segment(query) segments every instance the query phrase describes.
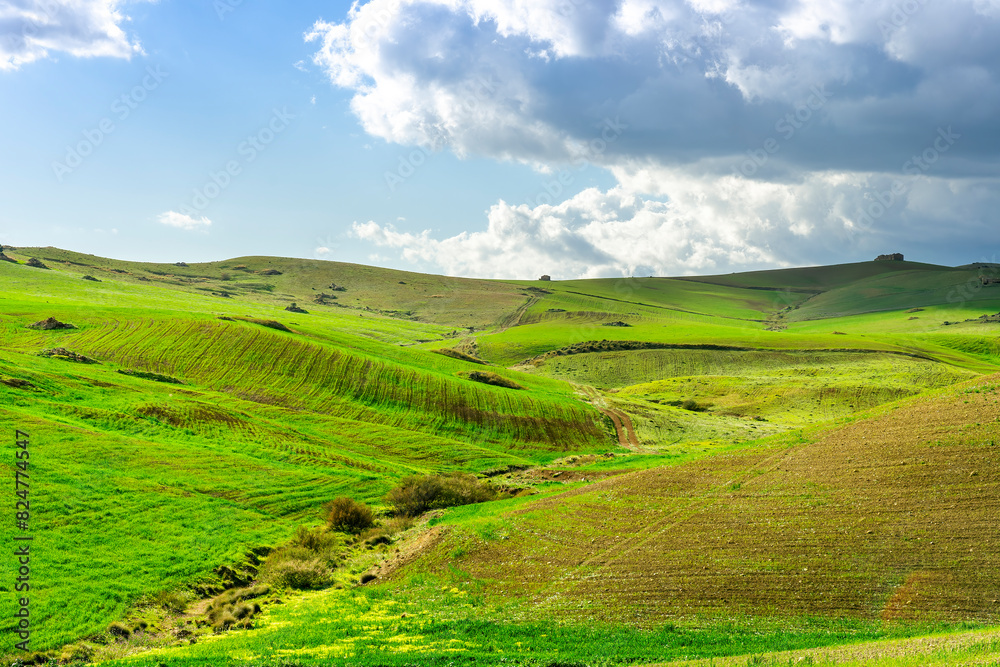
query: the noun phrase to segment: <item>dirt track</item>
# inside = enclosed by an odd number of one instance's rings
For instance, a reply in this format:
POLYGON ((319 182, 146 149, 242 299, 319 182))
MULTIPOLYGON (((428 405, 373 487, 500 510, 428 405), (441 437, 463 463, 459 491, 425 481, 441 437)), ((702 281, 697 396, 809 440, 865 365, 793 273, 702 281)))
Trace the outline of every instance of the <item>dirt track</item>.
POLYGON ((603 397, 592 387, 576 386, 577 390, 585 395, 589 403, 613 422, 619 445, 634 452, 641 452, 645 451, 640 444, 630 417, 622 411, 608 404, 607 400, 603 397))

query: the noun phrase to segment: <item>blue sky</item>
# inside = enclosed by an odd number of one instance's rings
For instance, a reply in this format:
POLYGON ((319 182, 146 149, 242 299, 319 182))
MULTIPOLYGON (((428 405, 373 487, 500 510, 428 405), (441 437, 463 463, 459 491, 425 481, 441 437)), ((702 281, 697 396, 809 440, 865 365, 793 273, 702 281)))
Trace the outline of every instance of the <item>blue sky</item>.
POLYGON ((956 264, 997 258, 1000 202, 1000 3, 996 0, 817 1, 657 0, 372 0, 366 3, 213 1, 0 0, 0 243, 53 246, 127 259, 194 262, 251 254, 311 257, 481 277, 677 275, 868 259, 898 250, 919 261, 956 264))

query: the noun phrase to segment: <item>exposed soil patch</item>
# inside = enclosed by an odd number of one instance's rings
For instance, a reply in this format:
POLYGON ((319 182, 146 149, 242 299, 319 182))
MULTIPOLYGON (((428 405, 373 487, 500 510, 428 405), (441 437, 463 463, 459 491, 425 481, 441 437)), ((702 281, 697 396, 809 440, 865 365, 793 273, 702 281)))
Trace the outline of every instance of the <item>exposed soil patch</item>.
POLYGON ((59 359, 78 363, 93 364, 98 364, 99 362, 93 359, 61 347, 40 351, 37 356, 59 359))
POLYGON ((644 451, 639 442, 630 416, 619 409, 610 405, 593 387, 582 387, 578 386, 577 389, 586 396, 587 401, 611 421, 615 431, 618 444, 627 449, 638 452, 644 451))
POLYGON ((76 327, 71 324, 61 322, 52 316, 46 319, 27 326, 28 329, 43 330, 58 330, 75 329, 76 327))
POLYGON ((514 528, 511 538, 479 549, 458 564, 504 598, 519 597, 536 611, 581 621, 616 621, 648 627, 680 615, 780 615, 940 621, 974 619, 993 624, 1000 618, 997 591, 1000 586, 1000 516, 995 509, 1000 487, 1000 378, 997 374, 940 397, 921 398, 821 433, 808 442, 739 451, 681 465, 624 474, 527 505, 508 515, 514 528))
POLYGON ((12 388, 27 390, 35 389, 35 385, 25 380, 16 378, 0 378, 0 383, 12 388))
POLYGON ((464 376, 471 381, 512 389, 523 390, 526 388, 514 381, 492 372, 486 371, 471 371, 464 376))
POLYGON ((425 553, 430 551, 443 541, 449 530, 447 526, 435 526, 425 530, 413 539, 400 542, 398 548, 383 562, 371 569, 369 573, 373 575, 379 580, 383 581, 392 577, 394 573, 414 561, 425 553))
POLYGON ((460 360, 487 366, 489 363, 482 359, 475 357, 460 350, 451 348, 441 348, 433 350, 432 352, 460 360))

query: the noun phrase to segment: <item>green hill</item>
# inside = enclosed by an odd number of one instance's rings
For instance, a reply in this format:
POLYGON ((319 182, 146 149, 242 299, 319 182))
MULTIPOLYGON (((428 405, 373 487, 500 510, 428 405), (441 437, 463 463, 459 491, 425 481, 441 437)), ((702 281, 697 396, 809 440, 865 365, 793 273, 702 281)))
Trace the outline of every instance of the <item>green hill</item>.
MULTIPOLYGON (((684 523, 684 541, 704 540, 714 525, 747 525, 751 505, 778 517, 766 525, 823 529, 807 559, 814 566, 827 554, 824 576, 788 610, 823 617, 830 591, 863 624, 873 621, 875 600, 844 591, 862 584, 882 596, 908 571, 893 558, 907 530, 940 544, 957 514, 904 526, 861 555, 882 567, 851 575, 852 560, 834 549, 837 518, 823 513, 858 511, 831 480, 848 480, 844 458, 858 442, 823 445, 813 430, 884 405, 920 405, 921 395, 950 396, 948 387, 1000 370, 999 324, 984 316, 1000 312, 1000 286, 977 287, 979 267, 948 268, 909 262, 879 262, 692 278, 633 278, 565 281, 485 281, 410 273, 334 262, 254 256, 193 265, 126 262, 50 248, 18 248, 0 268, 0 424, 12 441, 16 429, 31 434, 31 511, 27 532, 5 522, 4 536, 32 533, 32 649, 57 651, 70 642, 88 642, 109 657, 167 640, 163 627, 147 641, 109 642, 108 624, 139 613, 159 594, 218 582, 221 572, 290 539, 299 526, 321 524, 323 503, 344 494, 387 513, 385 494, 407 475, 462 472, 491 477, 522 496, 446 513, 442 541, 416 548, 425 525, 342 566, 338 581, 347 586, 393 551, 427 555, 371 594, 370 603, 395 609, 410 588, 426 621, 445 634, 428 656, 443 656, 460 596, 433 613, 429 585, 449 585, 517 621, 516 608, 530 599, 540 622, 604 620, 603 640, 655 646, 649 623, 728 610, 758 618, 778 617, 777 592, 791 587, 794 559, 770 555, 778 536, 717 552, 719 572, 769 572, 755 602, 693 588, 704 604, 674 592, 677 567, 699 557, 648 532, 661 518, 707 505, 734 511, 684 523), (603 567, 587 549, 589 541, 636 555, 603 567), (799 463, 792 478, 759 466, 781 451, 799 463), (645 570, 649 549, 678 555, 651 575, 645 570), (512 381, 512 388, 474 381, 479 369, 512 381), (31 329, 48 317, 73 328, 31 329), (591 586, 620 588, 622 596, 600 597, 591 586), (731 489, 710 482, 728 474, 742 487, 731 489), (642 596, 657 601, 655 614, 636 602, 642 596)), ((973 460, 980 475, 957 482, 946 476, 907 484, 879 471, 871 502, 905 502, 952 487, 979 498, 992 493, 985 452, 946 448, 952 465, 973 460)), ((964 603, 952 614, 942 581, 957 581, 965 595, 993 580, 965 580, 947 551, 931 577, 917 578, 928 607, 916 620, 992 620, 987 608, 964 603)), ((941 423, 940 438, 994 427, 982 391, 941 423)), ((257 631, 240 631, 178 652, 176 660, 260 652, 228 643, 257 631)), ((303 597, 301 623, 315 623, 310 600, 343 610, 345 620, 382 612, 346 609, 342 591, 303 597)), ((824 632, 835 639, 881 636, 872 624, 831 634, 826 626, 793 636, 812 646, 824 632)), ((0 623, 0 654, 14 655, 10 615, 0 623)), ((715 579, 707 591, 732 591, 735 579, 715 579)), ((507 642, 501 629, 462 629, 507 642)), ((871 464, 889 466, 895 455, 873 452, 871 464)), ((734 653, 718 632, 713 639, 720 655, 734 653)), ((10 456, 0 466, 13 480, 16 461, 10 456)), ((0 585, 5 600, 13 595, 10 575, 0 585)), ((509 632, 538 635, 515 623, 509 632)))

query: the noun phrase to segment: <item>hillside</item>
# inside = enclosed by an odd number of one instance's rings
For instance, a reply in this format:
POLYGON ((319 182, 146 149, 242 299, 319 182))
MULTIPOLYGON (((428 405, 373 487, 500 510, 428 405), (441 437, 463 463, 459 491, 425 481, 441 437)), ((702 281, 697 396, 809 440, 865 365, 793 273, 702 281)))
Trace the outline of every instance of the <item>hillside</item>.
POLYGON ((882 664, 976 664, 977 655, 996 656, 996 631, 888 642, 883 639, 997 623, 997 517, 994 509, 1000 476, 996 421, 1000 416, 1000 373, 886 407, 857 418, 694 461, 636 471, 587 484, 569 484, 563 492, 453 510, 422 528, 422 550, 401 568, 387 569, 381 587, 312 592, 267 617, 256 632, 228 635, 212 645, 167 650, 127 665, 155 665, 159 659, 194 665, 221 653, 271 663, 290 656, 303 665, 350 657, 359 664, 451 663, 503 662, 501 654, 519 654, 530 664, 593 664, 614 655, 613 665, 715 656, 698 664, 776 664, 841 655, 848 661, 887 656, 882 664), (771 663, 753 656, 781 651, 771 663))
POLYGON ((820 616, 891 620, 999 620, 996 572, 1000 571, 995 503, 1000 491, 1000 375, 992 375, 928 397, 912 399, 838 425, 693 462, 615 477, 499 515, 507 539, 484 543, 452 564, 484 583, 491 596, 519 599, 525 608, 579 621, 615 621, 653 627, 672 618, 696 616, 820 616))
MULTIPOLYGON (((468 472, 522 491, 518 498, 450 511, 343 566, 337 581, 355 591, 358 576, 398 549, 416 555, 372 593, 389 608, 412 605, 449 638, 465 608, 460 596, 433 613, 435 585, 467 590, 501 627, 461 626, 475 632, 532 635, 525 609, 541 623, 607 623, 604 640, 653 647, 660 624, 731 616, 773 620, 779 638, 784 619, 848 617, 862 625, 835 632, 824 626, 793 635, 777 648, 883 636, 880 622, 995 621, 990 499, 995 497, 996 377, 1000 364, 999 324, 981 316, 1000 312, 1000 286, 974 287, 978 269, 886 261, 697 278, 631 278, 567 281, 486 281, 425 275, 333 262, 255 256, 189 265, 124 262, 51 248, 4 248, 13 261, 0 263, 0 426, 32 435, 32 519, 37 563, 33 648, 49 651, 80 640, 113 649, 105 630, 159 594, 194 590, 262 549, 282 544, 301 526, 318 525, 324 502, 345 494, 387 513, 386 493, 408 474, 468 472), (513 382, 514 389, 472 381, 479 369, 513 382), (30 329, 48 317, 73 326, 66 329, 30 329)), ((345 618, 368 618, 331 589, 302 597, 301 623, 341 608, 345 618)), ((212 663, 213 650, 252 639, 254 631, 230 633, 176 654, 212 663)), ((10 621, 0 623, 0 655, 13 651, 10 621)), ((740 649, 711 634, 712 654, 731 655, 740 649)), ((306 641, 277 633, 281 644, 306 641)), ((13 478, 12 459, 0 465, 13 478)))

